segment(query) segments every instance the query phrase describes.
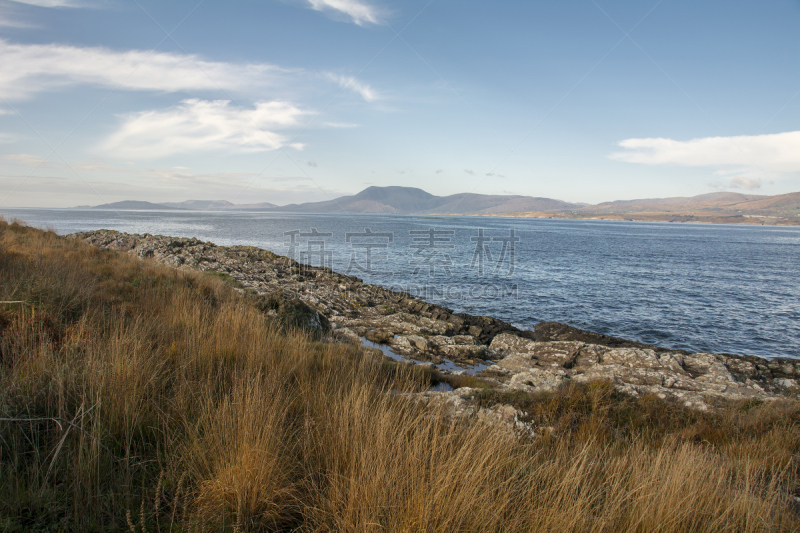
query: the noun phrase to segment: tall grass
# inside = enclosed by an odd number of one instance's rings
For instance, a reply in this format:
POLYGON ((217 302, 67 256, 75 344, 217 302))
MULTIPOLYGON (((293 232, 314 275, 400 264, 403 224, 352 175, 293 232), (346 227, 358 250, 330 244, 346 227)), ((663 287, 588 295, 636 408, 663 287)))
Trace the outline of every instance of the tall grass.
MULTIPOLYGON (((420 391, 426 384, 421 375, 370 359, 355 347, 317 342, 298 331, 284 331, 224 281, 210 276, 172 270, 14 223, 0 222, 0 299, 28 302, 0 307, 0 530, 239 531, 792 531, 800 528, 793 492, 798 489, 799 410, 796 402, 725 409, 714 415, 693 415, 649 398, 648 403, 617 397, 603 384, 563 390, 548 396, 517 398, 537 423, 551 427, 533 440, 474 420, 448 417, 439 407, 425 406, 396 391, 420 391)), ((487 390, 474 402, 511 401, 487 390)))

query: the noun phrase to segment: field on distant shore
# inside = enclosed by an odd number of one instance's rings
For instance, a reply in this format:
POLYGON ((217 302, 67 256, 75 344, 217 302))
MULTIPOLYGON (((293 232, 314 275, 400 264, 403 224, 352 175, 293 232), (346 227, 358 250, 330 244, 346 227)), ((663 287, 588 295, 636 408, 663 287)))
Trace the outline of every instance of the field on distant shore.
POLYGON ((711 413, 692 411, 653 397, 628 398, 603 381, 542 394, 502 393, 491 389, 476 390, 471 401, 480 406, 509 403, 522 408, 546 430, 531 438, 475 419, 456 420, 415 400, 414 394, 430 386, 429 373, 371 357, 356 346, 326 342, 303 331, 286 329, 259 310, 252 297, 216 276, 167 268, 18 224, 0 222, 0 298, 7 303, 0 305, 0 530, 7 531, 594 531, 798 531, 800 525, 800 401, 730 403, 711 413))
POLYGON ((663 222, 690 223, 727 224, 794 226, 800 225, 800 217, 721 214, 716 214, 704 212, 682 212, 666 213, 662 212, 616 213, 562 213, 540 212, 515 212, 513 213, 502 213, 482 216, 490 216, 524 218, 542 218, 565 219, 622 221, 663 222))

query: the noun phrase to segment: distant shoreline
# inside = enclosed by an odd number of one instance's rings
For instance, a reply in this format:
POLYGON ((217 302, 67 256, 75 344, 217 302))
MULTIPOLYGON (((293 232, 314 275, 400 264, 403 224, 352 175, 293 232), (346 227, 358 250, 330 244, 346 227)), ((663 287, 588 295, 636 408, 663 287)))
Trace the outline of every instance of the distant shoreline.
POLYGON ((576 220, 620 222, 646 222, 733 225, 767 226, 779 226, 796 227, 800 226, 800 215, 793 217, 784 217, 769 215, 730 215, 677 212, 671 213, 611 213, 607 214, 591 213, 512 212, 508 213, 377 213, 361 212, 336 212, 318 213, 298 211, 276 211, 268 209, 236 210, 184 209, 180 208, 160 209, 121 209, 77 206, 65 208, 41 207, 7 207, 3 210, 46 210, 136 212, 203 213, 258 213, 308 215, 342 215, 432 217, 482 217, 532 219, 576 220))
POLYGON ((533 212, 529 213, 507 213, 472 215, 458 215, 462 216, 477 216, 519 218, 614 221, 637 222, 699 223, 714 224, 729 224, 763 226, 800 226, 800 217, 786 217, 750 215, 712 215, 688 213, 629 213, 599 214, 587 213, 583 214, 561 213, 533 212))
POLYGON ((800 225, 800 192, 788 193, 770 196, 724 192, 710 193, 687 197, 654 198, 633 200, 619 200, 597 204, 573 203, 550 198, 516 195, 494 195, 465 193, 437 196, 418 188, 399 186, 371 186, 357 194, 326 201, 279 205, 267 202, 238 204, 225 200, 188 200, 181 202, 153 202, 138 200, 126 200, 94 206, 79 206, 91 209, 177 211, 251 212, 323 214, 372 214, 450 216, 493 216, 497 217, 607 220, 762 225, 800 225))

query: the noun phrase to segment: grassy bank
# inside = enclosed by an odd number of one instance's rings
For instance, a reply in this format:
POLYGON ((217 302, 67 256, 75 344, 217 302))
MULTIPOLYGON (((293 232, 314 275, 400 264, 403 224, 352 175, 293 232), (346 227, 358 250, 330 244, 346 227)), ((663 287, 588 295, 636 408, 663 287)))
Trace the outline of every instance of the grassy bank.
POLYGON ((537 396, 513 395, 489 389, 475 393, 475 404, 511 403, 524 409, 533 425, 543 428, 533 440, 470 420, 453 420, 396 392, 423 390, 429 377, 363 356, 357 347, 318 342, 298 331, 283 331, 246 296, 218 277, 172 270, 17 224, 0 223, 0 298, 25 304, 0 304, 0 531, 262 531, 791 531, 800 529, 797 505, 800 408, 796 402, 729 405, 712 414, 696 414, 653 398, 629 399, 602 383, 537 396))

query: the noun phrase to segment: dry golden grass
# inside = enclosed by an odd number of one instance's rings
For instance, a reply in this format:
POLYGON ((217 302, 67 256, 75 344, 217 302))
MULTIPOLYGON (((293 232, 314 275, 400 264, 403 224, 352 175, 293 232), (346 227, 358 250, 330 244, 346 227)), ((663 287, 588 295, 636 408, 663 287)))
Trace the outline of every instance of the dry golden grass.
POLYGON ((31 306, 0 305, 0 530, 6 531, 262 531, 797 531, 800 521, 793 492, 797 491, 800 408, 796 402, 726 406, 715 414, 697 414, 654 399, 635 400, 619 396, 607 385, 595 384, 542 396, 508 396, 488 389, 475 394, 475 403, 509 402, 524 408, 537 425, 553 427, 533 440, 470 420, 454 420, 390 390, 421 390, 429 377, 371 360, 353 347, 317 342, 299 332, 284 332, 220 278, 171 270, 20 225, 0 222, 0 300, 26 300, 31 306))

